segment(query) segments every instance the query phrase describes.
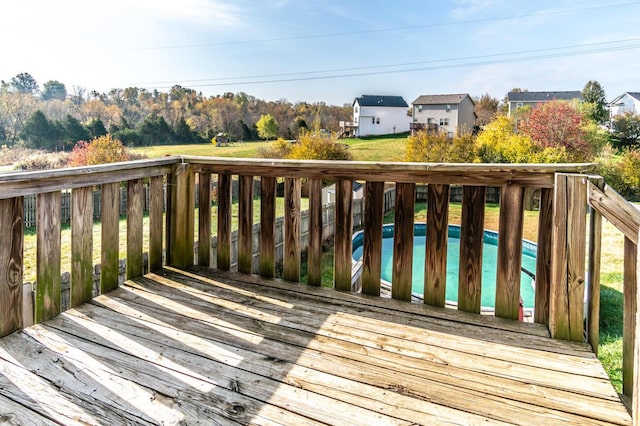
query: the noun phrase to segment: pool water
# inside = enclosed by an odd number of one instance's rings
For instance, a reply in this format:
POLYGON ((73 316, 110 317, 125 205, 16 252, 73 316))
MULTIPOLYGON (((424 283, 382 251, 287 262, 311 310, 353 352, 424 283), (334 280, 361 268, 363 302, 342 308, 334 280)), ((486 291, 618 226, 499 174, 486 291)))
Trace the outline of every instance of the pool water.
MULTIPOLYGON (((481 297, 481 306, 493 309, 495 301, 495 283, 497 271, 497 233, 490 231, 485 231, 482 257, 483 261, 481 297)), ((460 226, 449 225, 446 289, 446 301, 457 303, 460 242, 460 226)), ((424 268, 426 237, 425 236, 426 228, 425 224, 416 224, 414 232, 414 248, 412 274, 412 291, 423 296, 424 282, 424 268)), ((382 253, 382 279, 391 283, 393 264, 393 225, 386 225, 383 230, 382 253)), ((535 299, 532 277, 521 271, 521 295, 525 308, 533 308, 535 299)), ((523 241, 522 267, 534 274, 536 270, 536 244, 527 241, 523 241)), ((363 251, 363 233, 354 235, 353 252, 353 259, 360 259, 363 251)))

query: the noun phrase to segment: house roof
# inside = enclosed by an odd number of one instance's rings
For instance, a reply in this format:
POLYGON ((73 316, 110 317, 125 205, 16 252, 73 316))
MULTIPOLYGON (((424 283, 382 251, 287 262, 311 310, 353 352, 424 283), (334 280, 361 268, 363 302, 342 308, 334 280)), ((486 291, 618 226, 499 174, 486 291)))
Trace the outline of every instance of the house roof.
POLYGON ((413 105, 429 105, 452 104, 459 104, 464 98, 469 97, 473 104, 473 101, 468 94, 438 94, 434 95, 422 95, 412 102, 413 105))
POLYGON ((550 91, 548 92, 509 92, 507 96, 509 102, 515 101, 528 102, 541 102, 554 100, 570 100, 577 99, 582 100, 582 93, 579 91, 550 91))
POLYGON ((361 97, 354 99, 354 105, 356 101, 361 107, 365 106, 370 107, 374 106, 385 107, 403 107, 407 109, 408 105, 402 96, 394 96, 372 95, 362 95, 361 97))
POLYGON ((626 92, 621 95, 618 96, 609 103, 609 105, 614 105, 620 101, 624 96, 628 95, 634 98, 639 101, 640 101, 640 92, 626 92))

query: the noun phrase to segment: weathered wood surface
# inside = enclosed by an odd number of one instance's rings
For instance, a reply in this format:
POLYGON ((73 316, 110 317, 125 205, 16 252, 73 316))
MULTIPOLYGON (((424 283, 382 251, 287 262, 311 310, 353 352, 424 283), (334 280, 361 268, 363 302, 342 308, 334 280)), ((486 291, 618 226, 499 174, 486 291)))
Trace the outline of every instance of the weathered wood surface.
POLYGON ((543 188, 540 193, 540 200, 536 263, 536 270, 534 320, 536 323, 549 324, 549 314, 551 269, 552 246, 553 224, 553 189, 543 188))
POLYGON ((118 287, 119 267, 119 216, 120 198, 119 183, 108 183, 101 186, 101 264, 100 287, 100 293, 106 293, 118 287))
POLYGON ((143 275, 143 261, 142 257, 143 251, 143 206, 144 202, 143 183, 141 179, 127 181, 127 230, 126 257, 127 261, 126 272, 126 278, 129 279, 143 275))
POLYGON ((260 248, 259 269, 260 275, 266 278, 271 278, 275 276, 275 235, 276 215, 275 211, 276 189, 276 179, 272 177, 261 177, 260 216, 260 248))
POLYGON ((57 316, 61 310, 61 200, 61 192, 40 193, 37 197, 37 246, 36 251, 37 273, 34 302, 34 322, 37 323, 57 316))
POLYGON ((154 271, 161 269, 163 265, 163 227, 164 205, 163 176, 150 177, 150 196, 149 219, 149 270, 154 271))
MULTIPOLYGON (((640 418, 640 368, 635 365, 632 376, 631 409, 632 418, 637 422, 640 418)), ((636 309, 634 314, 635 320, 635 327, 634 336, 640 336, 640 309, 637 308, 640 306, 640 294, 636 291, 635 296, 635 303, 636 309)), ((640 243, 640 232, 636 241, 636 280, 640 275, 640 250, 638 250, 640 243)), ((637 360, 640 359, 640 338, 635 338, 633 346, 633 359, 637 360)), ((637 281, 636 283, 636 289, 637 291, 637 281)))
POLYGON ((238 271, 244 273, 252 274, 253 244, 253 176, 243 175, 239 177, 239 196, 238 219, 238 271))
POLYGON ((218 207, 217 226, 217 268, 224 271, 230 270, 231 260, 231 229, 232 210, 231 175, 227 174, 218 174, 218 198, 217 203, 218 207))
POLYGON ((501 192, 499 219, 499 231, 497 255, 497 266, 495 312, 496 316, 509 319, 518 319, 520 298, 521 264, 522 250, 524 187, 516 185, 504 185, 501 192))
POLYGON ((231 273, 219 273, 194 267, 189 273, 170 269, 134 281, 50 321, 0 339, 0 398, 19 402, 23 407, 13 411, 20 421, 25 409, 67 423, 187 424, 198 421, 210 424, 470 424, 631 424, 630 418, 598 362, 585 344, 550 339, 539 334, 539 325, 512 323, 513 331, 493 327, 506 321, 456 311, 362 296, 231 273), (455 320, 467 317, 466 324, 455 320))
POLYGON ((411 183, 396 183, 396 189, 394 237, 392 280, 392 298, 407 301, 411 300, 412 278, 413 250, 414 224, 415 188, 415 184, 411 183))
POLYGON ((285 218, 284 245, 283 274, 284 279, 293 282, 299 282, 300 278, 301 248, 300 244, 301 224, 301 200, 301 181, 297 178, 285 178, 285 218))
MULTIPOLYGON (((600 299, 600 286, 602 231, 602 215, 595 209, 591 209, 589 219, 589 232, 588 261, 587 284, 588 288, 587 293, 588 297, 587 318, 587 339, 596 355, 598 355, 599 339, 600 299)), ((604 181, 602 177, 597 178, 590 178, 589 181, 599 188, 604 188, 604 181)))
POLYGON ((380 182, 367 182, 365 188, 366 193, 365 200, 364 233, 363 252, 362 293, 374 296, 380 296, 381 265, 382 247, 383 203, 384 199, 384 183, 380 182))
POLYGON ((458 309, 467 312, 480 313, 481 307, 482 257, 483 247, 485 202, 486 187, 477 187, 463 186, 463 192, 461 226, 459 265, 458 300, 458 309))
POLYGON ((73 307, 90 300, 92 296, 93 280, 93 188, 91 187, 73 188, 71 199, 72 218, 71 229, 71 273, 70 296, 70 306, 73 307))
POLYGON ((322 233, 323 229, 322 218, 322 181, 319 179, 311 179, 309 182, 309 240, 307 258, 307 282, 309 285, 320 286, 322 279, 322 233))
POLYGON ((448 235, 449 185, 442 185, 430 184, 428 188, 427 203, 427 219, 424 278, 424 303, 434 306, 444 307, 446 292, 446 278, 448 235))
POLYGON ((636 311, 638 310, 637 299, 638 286, 637 263, 638 252, 637 239, 633 240, 625 238, 624 243, 624 256, 623 293, 624 297, 623 308, 623 369, 622 373, 623 383, 623 394, 629 397, 633 397, 635 384, 634 377, 634 370, 638 368, 635 356, 636 339, 640 338, 636 334, 637 327, 636 320, 636 311))
POLYGON ((195 193, 194 174, 188 164, 178 164, 174 167, 169 185, 173 187, 170 193, 171 197, 170 209, 166 214, 172 218, 169 221, 169 230, 167 238, 170 242, 168 246, 168 264, 179 267, 185 267, 194 264, 194 237, 195 215, 195 193))
POLYGON ((198 265, 203 266, 209 266, 211 262, 211 178, 211 174, 207 173, 203 173, 198 176, 198 236, 198 265))
POLYGON ((0 337, 22 328, 23 324, 22 306, 23 300, 23 246, 24 242, 23 217, 23 197, 0 200, 0 337))
POLYGON ((640 212, 632 206, 619 194, 605 183, 603 191, 593 183, 589 181, 588 186, 589 204, 594 208, 625 235, 626 238, 634 241, 640 230, 640 212))
POLYGON ((338 180, 336 184, 335 222, 334 267, 334 284, 336 289, 344 291, 351 291, 352 266, 352 235, 353 231, 352 222, 352 188, 353 182, 349 180, 338 180))

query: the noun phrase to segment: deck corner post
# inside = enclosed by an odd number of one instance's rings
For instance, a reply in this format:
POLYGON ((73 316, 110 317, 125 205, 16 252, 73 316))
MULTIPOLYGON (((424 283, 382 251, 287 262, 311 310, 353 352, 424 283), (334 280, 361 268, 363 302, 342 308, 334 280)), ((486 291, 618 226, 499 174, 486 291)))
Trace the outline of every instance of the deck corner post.
MULTIPOLYGON (((638 292, 637 283, 637 279, 640 275, 640 250, 637 249, 640 247, 640 232, 636 240, 635 277, 636 282, 634 298, 635 302, 634 323, 635 329, 633 343, 633 360, 638 361, 640 358, 640 339, 637 337, 640 336, 640 292, 638 292)), ((640 366, 635 362, 630 363, 633 367, 631 393, 631 413, 634 425, 640 423, 640 366)), ((623 373, 623 380, 624 378, 624 371, 623 373)))
POLYGON ((174 164, 169 185, 172 185, 171 195, 169 229, 168 235, 170 255, 167 256, 169 265, 178 268, 185 268, 194 264, 194 235, 195 195, 194 174, 190 164, 182 163, 174 164))
POLYGON ((587 177, 583 175, 557 173, 555 177, 553 219, 552 254, 550 292, 549 330, 552 338, 579 341, 584 341, 584 300, 585 278, 586 231, 587 177))
POLYGON ((0 201, 0 246, 0 307, 0 337, 7 335, 23 327, 23 317, 22 313, 23 299, 23 257, 24 231, 23 227, 24 203, 22 196, 0 201))

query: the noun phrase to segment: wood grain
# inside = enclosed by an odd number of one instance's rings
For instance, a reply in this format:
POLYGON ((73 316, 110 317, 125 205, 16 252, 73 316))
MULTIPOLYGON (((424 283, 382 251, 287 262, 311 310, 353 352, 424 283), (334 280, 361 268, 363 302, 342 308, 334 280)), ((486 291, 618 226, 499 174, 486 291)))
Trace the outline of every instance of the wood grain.
POLYGON ((230 270, 231 260, 231 226, 232 212, 231 175, 227 174, 218 174, 218 189, 217 202, 218 206, 217 239, 217 245, 216 249, 217 259, 217 268, 224 271, 230 270))
MULTIPOLYGON (((599 212, 592 208, 589 217, 589 240, 588 253, 587 294, 588 299, 587 316, 587 339, 596 355, 598 355, 599 343, 600 298, 600 275, 602 236, 602 216, 599 212)), ((602 189, 604 186, 604 181, 602 177, 595 178, 589 178, 589 182, 602 189)))
POLYGON ((322 233, 323 229, 322 216, 322 181, 319 179, 311 179, 309 182, 309 240, 307 262, 307 284, 314 286, 320 286, 322 282, 322 233))
POLYGON ((409 183, 396 183, 395 217, 394 234, 394 245, 392 279, 392 298, 407 301, 411 301, 412 283, 414 221, 415 191, 415 184, 409 183))
POLYGON ((284 247, 283 272, 283 278, 288 281, 295 282, 300 282, 300 277, 301 249, 300 245, 301 219, 300 215, 301 181, 297 178, 285 178, 285 224, 284 247))
POLYGON ((205 266, 210 266, 211 260, 211 235, 212 231, 211 226, 211 174, 207 173, 201 173, 198 177, 198 228, 198 265, 205 266))
POLYGON ((57 316, 61 311, 61 192, 38 193, 37 200, 37 246, 36 251, 37 273, 34 302, 34 322, 39 323, 57 316))
POLYGON ((93 277, 93 210, 94 206, 93 199, 93 187, 73 188, 71 195, 71 207, 72 211, 71 220, 71 273, 70 296, 70 306, 74 307, 80 304, 88 301, 92 299, 93 277))
POLYGON ((352 201, 353 195, 352 188, 354 183, 350 180, 337 180, 336 185, 335 224, 334 283, 336 289, 343 291, 351 291, 352 264, 352 233, 353 227, 352 222, 353 212, 352 201))
POLYGON ((635 241, 635 237, 640 230, 640 212, 632 206, 619 194, 612 188, 605 184, 602 190, 589 181, 588 186, 589 204, 601 214, 618 229, 630 240, 635 241))
POLYGON ((502 187, 501 193, 499 219, 499 231, 497 255, 497 268, 495 313, 498 317, 517 320, 519 315, 521 270, 523 223, 523 209, 524 187, 517 185, 506 185, 502 187))
POLYGON ((260 250, 259 269, 260 275, 266 278, 273 278, 275 275, 275 231, 276 215, 275 211, 276 183, 276 178, 272 177, 261 177, 260 220, 260 250))
POLYGON ((183 268, 194 264, 194 254, 195 196, 194 174, 189 164, 176 164, 171 175, 172 180, 170 184, 174 187, 171 193, 171 209, 168 213, 171 217, 168 238, 171 242, 169 246, 170 254, 169 259, 172 266, 183 268))
POLYGON ((446 285, 447 247, 448 239, 448 227, 449 185, 430 184, 428 188, 427 203, 427 219, 424 276, 424 303, 434 306, 445 307, 446 285))
POLYGON ((149 219, 149 270, 156 271, 161 269, 163 265, 163 227, 164 205, 165 198, 163 188, 163 176, 155 176, 150 178, 149 190, 150 194, 149 219))
POLYGON ((480 314, 481 304, 482 264, 486 187, 476 187, 464 186, 463 189, 459 265, 458 296, 458 310, 480 314))
POLYGON ((22 328, 23 324, 22 306, 23 300, 23 249, 24 239, 23 220, 24 202, 22 196, 12 199, 0 200, 0 309, 0 337, 4 336, 22 328))
POLYGON ((252 274, 253 245, 252 247, 253 233, 253 176, 247 175, 241 175, 239 178, 239 197, 238 220, 238 271, 242 273, 252 274))
POLYGON ((119 231, 120 187, 119 183, 107 183, 102 185, 101 190, 101 258, 100 291, 101 294, 111 291, 118 287, 119 265, 119 231))
POLYGON ((144 202, 143 183, 141 179, 127 181, 127 258, 126 279, 131 279, 135 277, 142 276, 145 272, 143 269, 143 261, 142 257, 143 249, 143 206, 144 202))
MULTIPOLYGON (((635 274, 636 282, 635 303, 636 309, 634 313, 634 320, 635 326, 634 333, 633 352, 633 360, 640 360, 640 308, 640 292, 638 292, 637 280, 640 275, 640 250, 638 250, 640 243, 640 233, 635 245, 636 249, 636 272, 635 274)), ((640 421, 640 368, 636 364, 632 374, 631 397, 631 412, 634 423, 640 421)))
POLYGON ((538 226, 535 287, 535 296, 534 319, 535 323, 549 324, 550 285, 551 279, 552 236, 553 234, 553 190, 546 188, 542 188, 540 194, 540 202, 538 226))
POLYGON ((374 296, 380 296, 381 268, 382 240, 384 182, 366 182, 365 189, 365 204, 364 231, 364 241, 362 261, 363 261, 362 284, 362 293, 374 296))
POLYGON ((636 244, 637 239, 633 241, 625 237, 624 246, 624 262, 623 293, 624 297, 623 308, 623 364, 622 368, 623 390, 623 394, 629 397, 633 397, 636 383, 634 381, 634 370, 638 368, 635 356, 635 352, 636 341, 640 336, 636 335, 637 324, 636 320, 638 307, 637 303, 638 281, 637 268, 638 248, 636 244))

